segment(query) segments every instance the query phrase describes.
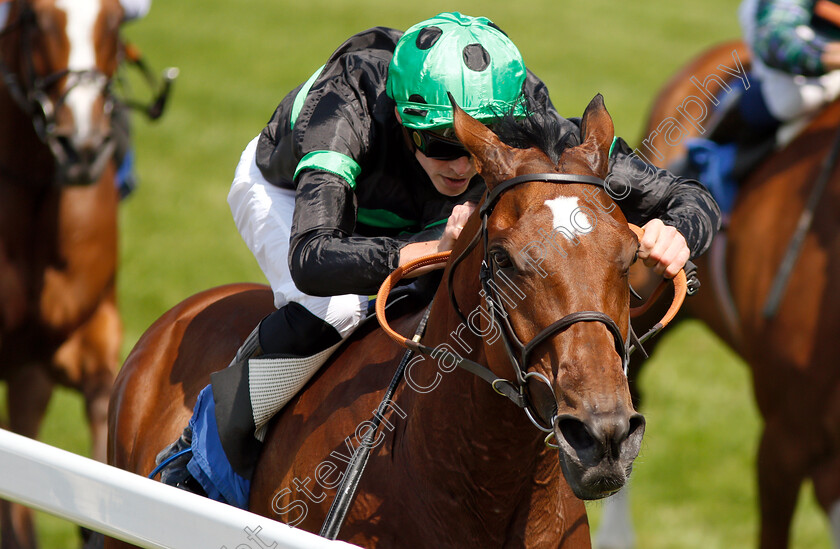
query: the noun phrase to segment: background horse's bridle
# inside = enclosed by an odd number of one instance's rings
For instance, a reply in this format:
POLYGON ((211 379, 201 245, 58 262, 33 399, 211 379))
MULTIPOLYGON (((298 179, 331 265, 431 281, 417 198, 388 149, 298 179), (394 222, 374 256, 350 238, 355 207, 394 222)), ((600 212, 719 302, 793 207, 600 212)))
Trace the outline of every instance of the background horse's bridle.
MULTIPOLYGON (((21 33, 21 51, 22 79, 5 64, 4 60, 0 57, 0 77, 9 93, 21 110, 31 119, 38 138, 49 147, 58 165, 63 166, 71 160, 56 131, 57 124, 56 117, 57 111, 64 103, 71 90, 81 84, 89 82, 100 83, 103 90, 106 112, 113 110, 115 99, 110 90, 111 78, 97 68, 81 70, 62 69, 40 77, 34 67, 32 42, 34 34, 37 30, 37 19, 34 10, 25 2, 19 1, 20 9, 17 18, 0 31, 0 39, 18 27, 21 33), (55 101, 50 97, 49 90, 66 77, 68 82, 60 96, 55 101)), ((107 141, 98 154, 95 164, 104 161, 112 155, 115 146, 113 138, 110 134, 107 141)))
MULTIPOLYGON (((556 404, 556 396, 549 380, 539 372, 528 372, 528 360, 531 352, 545 340, 579 322, 601 322, 613 336, 616 351, 626 372, 630 354, 636 346, 631 346, 631 328, 625 341, 618 326, 612 318, 600 311, 579 311, 568 314, 542 330, 526 345, 516 336, 496 289, 499 285, 496 276, 500 275, 496 261, 489 251, 487 222, 502 193, 519 184, 526 182, 540 182, 589 184, 605 188, 604 180, 595 176, 549 173, 538 173, 514 177, 495 186, 488 194, 479 209, 481 227, 461 253, 452 260, 448 274, 449 295, 455 311, 468 327, 468 320, 460 309, 453 291, 453 279, 457 267, 482 240, 485 247, 480 276, 485 302, 492 323, 500 328, 499 333, 516 376, 516 382, 500 378, 488 368, 469 359, 457 356, 457 366, 463 368, 488 382, 496 392, 508 398, 525 411, 530 421, 539 429, 547 433, 546 444, 554 434, 555 411, 551 418, 545 418, 536 410, 528 389, 529 379, 535 379, 546 385, 556 404)), ((447 261, 451 252, 444 252, 416 260, 396 270, 384 282, 377 295, 376 312, 384 331, 402 346, 432 357, 435 350, 415 340, 405 338, 390 328, 384 314, 387 297, 394 284, 406 274, 422 267, 447 261)), ((664 327, 676 314, 685 296, 686 280, 684 270, 674 278, 675 298, 664 318, 645 335, 645 340, 664 327)))

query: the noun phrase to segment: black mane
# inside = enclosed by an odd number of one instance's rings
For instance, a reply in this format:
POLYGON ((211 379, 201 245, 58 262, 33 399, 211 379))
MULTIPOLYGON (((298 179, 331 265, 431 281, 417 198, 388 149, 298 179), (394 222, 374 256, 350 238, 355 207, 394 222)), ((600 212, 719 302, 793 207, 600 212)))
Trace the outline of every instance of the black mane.
POLYGON ((565 149, 578 144, 578 139, 574 132, 569 131, 568 125, 564 126, 558 117, 541 108, 534 109, 528 106, 528 116, 517 118, 510 113, 503 116, 498 123, 493 124, 493 130, 506 145, 522 149, 536 147, 546 153, 555 165, 565 149))

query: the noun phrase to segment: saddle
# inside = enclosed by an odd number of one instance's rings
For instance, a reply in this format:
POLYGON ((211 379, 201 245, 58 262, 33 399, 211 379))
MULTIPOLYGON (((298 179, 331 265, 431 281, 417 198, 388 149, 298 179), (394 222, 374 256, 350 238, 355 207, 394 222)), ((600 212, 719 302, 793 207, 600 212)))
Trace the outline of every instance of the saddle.
POLYGON ((814 116, 803 117, 781 124, 767 111, 761 97, 761 84, 756 81, 749 89, 737 94, 733 94, 721 101, 711 119, 707 137, 699 137, 686 140, 687 153, 685 157, 668 168, 673 172, 699 180, 708 188, 719 205, 726 223, 735 201, 738 188, 761 161, 774 151, 785 146, 798 136, 814 116))
MULTIPOLYGON (((322 331, 305 329, 307 316, 292 316, 290 322, 297 325, 295 330, 291 330, 291 323, 284 332, 283 337, 303 337, 312 340, 299 346, 311 351, 297 355, 283 354, 277 355, 254 353, 247 342, 258 345, 256 328, 240 351, 248 360, 234 360, 231 366, 211 376, 216 405, 220 437, 228 458, 235 471, 248 477, 261 449, 271 419, 302 390, 313 376, 346 341, 332 339, 322 331)), ((400 313, 419 309, 430 301, 440 282, 442 272, 436 271, 397 288, 389 298, 387 307, 400 313)), ((359 334, 376 328, 375 302, 370 300, 368 314, 354 331, 359 334)))

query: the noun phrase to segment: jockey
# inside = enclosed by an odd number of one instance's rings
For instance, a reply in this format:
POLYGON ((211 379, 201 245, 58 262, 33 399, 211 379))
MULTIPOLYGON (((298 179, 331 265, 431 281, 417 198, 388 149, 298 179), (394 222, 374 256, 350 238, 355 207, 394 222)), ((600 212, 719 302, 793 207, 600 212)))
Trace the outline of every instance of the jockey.
POLYGON ((688 165, 711 190, 725 214, 733 207, 738 184, 754 166, 776 147, 794 137, 802 127, 795 122, 803 122, 840 94, 840 14, 840 0, 744 0, 739 9, 739 17, 746 44, 752 52, 751 84, 743 93, 740 100, 723 113, 708 139, 699 138, 688 141, 688 165))
POLYGON ((739 9, 739 16, 744 35, 744 41, 752 53, 751 83, 742 93, 738 100, 726 103, 708 137, 687 140, 686 171, 702 181, 711 190, 726 218, 734 205, 739 183, 753 167, 775 148, 795 137, 808 117, 840 95, 840 4, 840 0, 744 0, 739 9))
MULTIPOLYGON (((404 32, 378 26, 351 37, 332 54, 325 65, 283 99, 263 131, 247 145, 238 164, 228 198, 237 227, 271 285, 277 310, 262 320, 244 342, 229 367, 212 375, 210 384, 199 394, 191 419, 182 436, 157 456, 162 481, 243 508, 247 507, 250 480, 265 430, 257 424, 267 416, 251 389, 255 377, 294 375, 302 363, 317 369, 334 347, 351 334, 367 313, 369 299, 389 273, 412 259, 451 248, 485 189, 467 152, 452 134, 453 113, 447 92, 473 117, 489 125, 505 112, 523 117, 530 108, 539 109, 560 120, 571 143, 580 143, 579 121, 562 119, 551 104, 545 85, 525 67, 521 54, 507 36, 488 19, 444 12, 404 32)), ((622 139, 615 140, 610 163, 614 182, 628 191, 620 203, 630 221, 646 227, 638 256, 662 275, 673 277, 691 255, 703 253, 719 227, 719 209, 702 185, 647 166, 634 156, 622 139)))
MULTIPOLYGON (((131 133, 130 109, 118 101, 112 115, 112 121, 114 133, 116 140, 115 160, 117 165, 116 184, 122 198, 124 198, 133 191, 137 184, 134 160, 134 149, 132 144, 131 133)), ((123 10, 122 24, 145 17, 149 12, 151 5, 151 0, 119 0, 123 10)))
POLYGON ((813 113, 840 95, 840 24, 840 20, 830 21, 830 13, 840 11, 840 0, 746 0, 740 5, 739 14, 745 41, 753 53, 752 71, 761 94, 748 94, 749 101, 742 110, 748 122, 761 127, 794 120, 813 113))

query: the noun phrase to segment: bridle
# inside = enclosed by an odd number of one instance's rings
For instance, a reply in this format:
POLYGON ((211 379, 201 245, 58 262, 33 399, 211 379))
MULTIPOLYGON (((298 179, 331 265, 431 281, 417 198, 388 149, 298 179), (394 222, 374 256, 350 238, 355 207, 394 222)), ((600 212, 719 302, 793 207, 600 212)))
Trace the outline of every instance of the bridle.
MULTIPOLYGON (((81 84, 92 82, 99 85, 103 91, 106 112, 110 112, 114 107, 115 99, 110 89, 111 78, 97 68, 81 70, 62 69, 40 77, 35 70, 33 55, 33 37, 38 28, 36 14, 26 2, 18 1, 20 8, 17 18, 0 31, 0 39, 18 27, 21 33, 20 61, 22 66, 22 78, 7 66, 4 60, 0 57, 0 77, 13 100, 32 122, 37 136, 50 150, 59 166, 67 165, 71 158, 56 131, 57 125, 57 112, 65 102, 71 90, 81 84), (56 84, 67 77, 67 83, 59 97, 54 101, 48 93, 56 84)), ((106 161, 113 153, 115 142, 110 134, 97 156, 94 166, 106 161)))
MULTIPOLYGON (((538 429, 547 433, 546 444, 556 447, 550 440, 554 435, 555 412, 548 421, 535 409, 527 383, 533 379, 546 385, 556 404, 556 396, 549 380, 543 374, 528 371, 528 362, 531 352, 544 341, 580 322, 597 322, 603 324, 613 337, 616 351, 626 372, 630 355, 634 349, 630 335, 633 330, 628 328, 628 339, 624 339, 616 322, 604 312, 585 310, 567 314, 542 330, 527 343, 523 343, 513 330, 499 294, 499 267, 489 249, 487 223, 502 193, 521 183, 530 182, 546 182, 566 184, 588 184, 605 188, 604 180, 595 176, 549 173, 539 173, 517 176, 500 183, 489 192, 479 209, 480 229, 460 254, 451 260, 448 275, 449 296, 455 311, 464 323, 469 326, 468 320, 461 310, 454 295, 453 284, 456 268, 481 241, 485 245, 480 274, 482 293, 491 322, 497 326, 509 360, 516 376, 515 381, 500 378, 488 368, 469 359, 456 356, 457 365, 487 381, 497 393, 508 398, 525 411, 528 418, 538 429)), ((405 347, 428 356, 434 356, 434 349, 424 345, 417 341, 404 338, 389 327, 384 315, 385 303, 392 287, 403 276, 419 268, 448 261, 450 255, 449 251, 418 259, 398 269, 387 278, 377 294, 376 313, 383 328, 390 337, 405 347)), ((676 315, 686 294, 686 280, 684 270, 674 278, 675 296, 670 309, 663 319, 645 335, 645 340, 663 328, 676 315)))

